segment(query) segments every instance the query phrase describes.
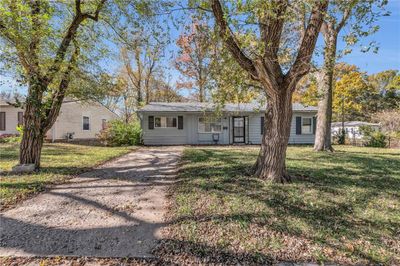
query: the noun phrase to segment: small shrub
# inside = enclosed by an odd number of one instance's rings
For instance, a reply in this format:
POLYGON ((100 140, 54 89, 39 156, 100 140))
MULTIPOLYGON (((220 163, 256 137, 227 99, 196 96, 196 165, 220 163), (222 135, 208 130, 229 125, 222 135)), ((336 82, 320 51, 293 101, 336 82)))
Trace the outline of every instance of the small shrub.
POLYGON ((0 143, 18 143, 18 137, 19 139, 18 135, 12 134, 2 134, 4 135, 0 135, 0 143))
POLYGON ((364 146, 371 147, 376 147, 383 148, 387 146, 387 137, 383 132, 374 130, 372 127, 368 126, 364 126, 360 127, 360 130, 363 135, 364 146))
POLYGON ((339 133, 337 139, 337 144, 342 145, 346 144, 345 143, 346 137, 346 133, 344 129, 345 128, 342 128, 339 133))
POLYGON ((128 124, 120 120, 115 120, 109 122, 106 129, 100 131, 98 137, 102 143, 113 146, 134 145, 140 144, 141 138, 141 131, 140 122, 136 121, 128 123, 128 124))
POLYGON ((0 135, 0 143, 20 143, 22 139, 23 131, 23 127, 21 126, 17 126, 16 128, 19 133, 17 134, 8 134, 0 135))
POLYGON ((332 141, 334 144, 343 145, 345 144, 346 136, 345 131, 344 129, 340 129, 338 133, 333 135, 332 140, 332 141))
POLYGON ((379 131, 375 131, 377 132, 373 132, 369 137, 366 143, 366 146, 370 147, 374 147, 385 148, 387 145, 387 138, 385 134, 379 131))

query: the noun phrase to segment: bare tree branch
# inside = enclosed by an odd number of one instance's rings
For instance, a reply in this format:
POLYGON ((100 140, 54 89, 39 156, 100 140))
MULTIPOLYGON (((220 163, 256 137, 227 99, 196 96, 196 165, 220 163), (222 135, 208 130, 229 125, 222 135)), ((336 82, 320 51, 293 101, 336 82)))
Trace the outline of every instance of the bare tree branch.
POLYGON ((86 14, 88 13, 83 14, 81 10, 81 0, 75 0, 75 7, 76 13, 72 21, 69 26, 67 31, 56 53, 56 55, 52 65, 49 70, 46 76, 46 85, 50 84, 53 79, 60 69, 62 63, 65 57, 68 48, 75 37, 78 29, 80 25, 85 19, 90 18, 94 20, 98 20, 99 13, 103 6, 106 0, 102 0, 97 7, 94 15, 86 14))
POLYGON ((51 99, 51 103, 50 107, 46 111, 46 119, 42 123, 43 132, 47 132, 51 127, 54 123, 57 118, 63 101, 65 96, 66 91, 71 80, 71 73, 76 65, 76 63, 80 53, 79 45, 75 42, 75 48, 73 53, 68 63, 68 66, 64 72, 62 73, 61 80, 58 87, 58 91, 54 93, 51 99))
POLYGON ((231 52, 236 61, 247 71, 249 72, 254 79, 258 79, 257 71, 252 60, 247 57, 241 49, 235 37, 229 27, 225 19, 224 13, 221 4, 219 0, 211 0, 212 8, 216 22, 219 28, 219 34, 224 41, 227 47, 231 52))
POLYGON ((346 23, 352 12, 353 7, 354 5, 353 6, 354 0, 353 3, 350 3, 348 8, 344 11, 343 16, 341 20, 338 24, 335 30, 336 30, 337 33, 343 28, 346 23))
POLYGON ((107 0, 102 0, 97 7, 94 13, 94 15, 87 13, 82 15, 85 17, 91 19, 95 21, 98 21, 99 15, 100 12, 104 5, 106 1, 107 0))
POLYGON ((285 13, 287 9, 288 5, 288 1, 282 0, 274 0, 273 3, 274 12, 269 12, 269 15, 264 16, 260 20, 260 28, 261 36, 265 45, 265 51, 264 55, 265 59, 275 62, 279 67, 278 58, 278 53, 282 31, 285 20, 285 13))
POLYGON ((323 19, 328 6, 328 0, 322 0, 320 1, 316 1, 316 3, 312 10, 307 27, 305 32, 296 58, 294 63, 285 77, 286 84, 289 84, 293 82, 298 80, 307 73, 310 68, 310 63, 311 59, 316 43, 323 19))

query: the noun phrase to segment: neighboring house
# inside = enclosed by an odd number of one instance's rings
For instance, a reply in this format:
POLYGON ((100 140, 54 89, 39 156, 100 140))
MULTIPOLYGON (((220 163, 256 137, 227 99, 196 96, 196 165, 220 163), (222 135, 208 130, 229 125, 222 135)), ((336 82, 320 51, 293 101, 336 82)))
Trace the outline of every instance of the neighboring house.
MULTIPOLYGON (((160 103, 154 102, 145 106, 138 111, 141 119, 142 127, 143 141, 145 145, 164 145, 187 144, 234 144, 238 143, 249 144, 260 144, 262 140, 265 108, 260 108, 260 105, 254 104, 226 104, 222 107, 218 108, 216 105, 208 103, 160 103), (220 116, 215 116, 216 113, 220 113, 220 116)), ((291 144, 314 144, 317 107, 306 107, 300 104, 293 104, 293 114, 289 142, 291 144)))
MULTIPOLYGON (((344 127, 346 135, 347 138, 352 139, 360 139, 364 138, 360 130, 360 127, 364 126, 368 126, 375 130, 379 130, 380 125, 375 123, 371 123, 359 121, 347 121, 345 122, 344 123, 344 127)), ((342 128, 342 122, 335 122, 331 124, 331 131, 332 137, 337 136, 339 135, 342 128)))
MULTIPOLYGON (((88 103, 74 100, 67 99, 63 103, 61 107, 59 116, 51 129, 47 132, 46 139, 54 141, 57 140, 66 140, 68 135, 73 139, 92 139, 96 138, 96 134, 105 127, 108 121, 118 118, 118 116, 114 113, 99 103, 95 102, 88 103)), ((11 134, 18 134, 16 127, 23 123, 23 109, 14 107, 4 100, 0 99, 0 135, 11 134)))

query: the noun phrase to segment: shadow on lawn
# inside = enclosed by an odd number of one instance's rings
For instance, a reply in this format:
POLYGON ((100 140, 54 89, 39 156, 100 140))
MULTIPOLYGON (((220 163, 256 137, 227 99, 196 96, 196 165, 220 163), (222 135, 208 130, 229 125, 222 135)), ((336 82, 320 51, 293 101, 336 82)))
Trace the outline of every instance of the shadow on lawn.
MULTIPOLYGON (((136 219, 129 214, 122 211, 118 215, 135 223, 127 226, 122 226, 80 229, 69 229, 54 227, 49 227, 25 222, 3 216, 0 216, 2 223, 1 227, 3 243, 0 250, 4 254, 8 254, 5 249, 15 249, 25 254, 29 254, 41 257, 54 256, 104 257, 119 258, 141 257, 148 258, 149 254, 145 253, 135 253, 135 249, 141 249, 143 245, 153 246, 145 241, 138 241, 137 232, 137 224, 140 224, 142 229, 146 228, 147 235, 142 236, 143 239, 153 239, 157 230, 166 225, 165 223, 151 223, 136 219), (18 240, 19 237, 24 239, 23 246, 18 240), (20 232, 24 232, 23 236, 20 232)), ((150 260, 158 265, 177 265, 176 262, 187 263, 217 263, 232 264, 245 263, 246 265, 253 264, 261 264, 265 265, 273 263, 270 257, 257 253, 233 252, 224 249, 190 241, 184 241, 173 239, 164 239, 158 243, 152 251, 154 258, 150 260)), ((115 211, 95 202, 85 201, 85 203, 115 215, 115 211)))
MULTIPOLYGON (((288 171, 308 176, 305 180, 296 180, 289 185, 267 184, 261 180, 243 175, 253 164, 256 153, 244 155, 240 150, 235 151, 206 149, 195 149, 189 151, 185 156, 192 161, 182 168, 181 180, 187 187, 179 188, 190 194, 193 189, 199 189, 207 194, 214 193, 221 198, 227 195, 256 201, 272 210, 275 220, 271 219, 271 214, 262 211, 254 212, 250 210, 226 213, 222 215, 193 215, 183 216, 170 220, 168 224, 177 224, 194 222, 199 223, 209 221, 220 222, 223 227, 224 222, 251 223, 267 228, 272 231, 307 238, 311 241, 321 243, 339 252, 346 253, 350 251, 343 245, 333 244, 326 236, 340 240, 343 236, 350 240, 359 240, 365 232, 370 232, 369 239, 380 241, 380 229, 385 228, 400 228, 400 224, 395 221, 373 221, 363 218, 353 219, 354 207, 365 208, 369 202, 381 194, 392 194, 398 197, 399 179, 395 177, 399 172, 400 159, 374 158, 366 158, 359 154, 349 153, 323 157, 320 161, 310 161, 319 168, 303 168, 297 164, 289 164, 288 171), (315 190, 318 196, 323 196, 326 201, 324 205, 310 205, 300 196, 309 190, 315 190), (307 224, 316 234, 307 236, 296 226, 286 222, 290 218, 299 219, 307 224), (336 202, 335 197, 347 197, 347 188, 363 188, 362 192, 355 194, 350 201, 336 202), (345 165, 350 162, 359 170, 346 169, 345 165), (336 160, 334 166, 328 162, 332 159, 336 160), (202 164, 211 161, 213 166, 202 164), (294 198, 290 195, 301 195, 294 198)), ((138 254, 132 252, 139 243, 136 237, 137 224, 141 224, 149 232, 143 238, 152 239, 156 231, 167 225, 166 223, 151 223, 137 219, 127 211, 116 209, 81 195, 75 195, 75 191, 94 188, 103 189, 119 187, 114 184, 98 185, 91 183, 97 180, 112 179, 127 180, 133 182, 120 188, 124 189, 165 185, 160 176, 168 178, 174 174, 175 167, 171 165, 172 159, 161 163, 157 157, 139 162, 141 167, 115 167, 95 170, 81 175, 82 180, 64 184, 58 188, 53 188, 49 193, 57 197, 71 200, 121 218, 131 223, 125 226, 78 229, 68 229, 28 223, 22 220, 1 215, 1 232, 2 244, 0 248, 17 249, 27 253, 41 256, 58 255, 95 256, 93 255, 130 257, 138 254), (155 165, 161 169, 156 172, 152 171, 150 167, 155 165), (72 191, 68 193, 62 192, 65 188, 72 191)), ((173 263, 179 257, 186 263, 269 264, 277 259, 268 254, 255 252, 232 252, 220 246, 211 246, 204 243, 174 239, 167 239, 154 251, 161 265, 173 263)), ((358 259, 364 259, 373 263, 382 263, 365 250, 359 250, 356 255, 358 259)), ((51 173, 57 173, 64 168, 46 168, 51 173)), ((387 243, 380 243, 386 249, 390 249, 387 243)), ((68 169, 78 172, 83 169, 68 169)))
MULTIPOLYGON (((40 218, 32 221, 31 213, 25 213, 21 215, 6 212, 1 215, 1 227, 0 232, 2 241, 0 251, 3 255, 12 254, 16 250, 23 254, 29 254, 37 256, 85 256, 128 257, 149 255, 134 250, 142 250, 143 245, 152 246, 151 240, 159 229, 167 224, 145 221, 137 218, 134 211, 117 208, 105 202, 93 199, 96 193, 110 192, 112 188, 120 188, 125 190, 115 190, 115 197, 134 188, 143 187, 165 186, 165 182, 172 181, 172 177, 176 172, 176 158, 170 158, 161 162, 160 158, 153 158, 149 160, 143 159, 139 167, 109 167, 105 169, 101 168, 81 175, 79 180, 52 188, 47 194, 51 195, 53 208, 35 208, 35 216, 40 218), (124 225, 118 226, 91 226, 87 228, 73 228, 68 223, 68 219, 64 220, 70 213, 66 217, 60 216, 60 223, 56 226, 51 226, 47 224, 46 218, 68 210, 63 208, 67 202, 79 209, 86 205, 98 213, 103 213, 104 217, 115 216, 124 221, 124 225), (120 185, 106 181, 113 179, 132 181, 131 183, 120 185), (91 193, 79 193, 79 190, 92 189, 91 193), (98 186, 97 180, 105 181, 98 186), (160 168, 155 171, 152 165, 160 168)), ((183 264, 189 256, 193 262, 218 263, 232 263, 247 262, 269 264, 270 259, 261 254, 234 252, 223 249, 189 241, 182 241, 175 239, 167 239, 155 250, 156 262, 162 265, 175 263, 175 255, 183 259, 183 264)), ((191 221, 194 217, 182 217, 177 220, 172 220, 168 224, 173 224, 178 222, 191 221)), ((196 217, 201 220, 218 219, 218 217, 196 217)), ((82 219, 91 212, 83 214, 82 219)), ((230 219, 224 216, 219 219, 230 219)))
MULTIPOLYGON (((288 159, 288 171, 293 175, 307 176, 304 180, 296 180, 291 184, 286 185, 265 183, 261 180, 244 175, 252 165, 256 157, 256 153, 245 155, 239 150, 233 151, 228 151, 208 149, 195 149, 185 155, 190 158, 191 165, 185 167, 181 175, 186 183, 182 193, 192 193, 197 189, 204 191, 206 198, 211 192, 218 198, 228 197, 227 199, 239 197, 246 201, 254 201, 272 211, 276 222, 271 222, 271 214, 260 211, 251 213, 229 216, 229 211, 226 217, 213 217, 213 221, 223 220, 227 218, 231 221, 257 224, 270 230, 308 239, 315 243, 320 243, 344 254, 351 252, 345 245, 340 245, 342 237, 348 241, 368 240, 362 235, 368 234, 368 239, 373 245, 384 246, 386 250, 392 250, 390 242, 382 243, 382 237, 388 237, 394 239, 396 234, 395 228, 400 228, 400 223, 392 219, 372 219, 361 215, 354 217, 355 209, 366 210, 369 203, 381 196, 400 199, 399 191, 400 183, 400 158, 386 158, 384 154, 376 156, 353 152, 340 152, 332 154, 314 154, 300 158, 294 157, 288 159), (307 236, 301 228, 288 222, 290 219, 299 220, 306 224, 313 232, 307 236), (302 195, 310 191, 315 194, 313 199, 317 204, 309 204, 302 195), (203 163, 211 161, 214 163, 206 168, 203 163)), ((358 250, 356 257, 375 263, 383 263, 366 250, 358 250)), ((197 220, 197 216, 192 219, 197 220)))

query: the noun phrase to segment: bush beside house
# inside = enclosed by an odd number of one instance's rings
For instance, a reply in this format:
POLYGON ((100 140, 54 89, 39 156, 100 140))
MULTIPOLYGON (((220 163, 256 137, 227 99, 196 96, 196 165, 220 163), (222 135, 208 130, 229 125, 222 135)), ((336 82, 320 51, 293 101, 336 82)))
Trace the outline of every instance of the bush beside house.
POLYGON ((387 142, 387 136, 381 131, 376 131, 372 129, 372 128, 368 126, 365 126, 361 128, 360 129, 363 135, 363 142, 364 146, 371 147, 383 148, 387 147, 388 143, 387 142))
POLYGON ((123 122, 125 121, 118 120, 114 120, 109 122, 104 130, 101 130, 98 136, 99 140, 105 145, 114 146, 135 145, 140 144, 141 140, 141 127, 139 121, 135 121, 128 123, 123 122))

